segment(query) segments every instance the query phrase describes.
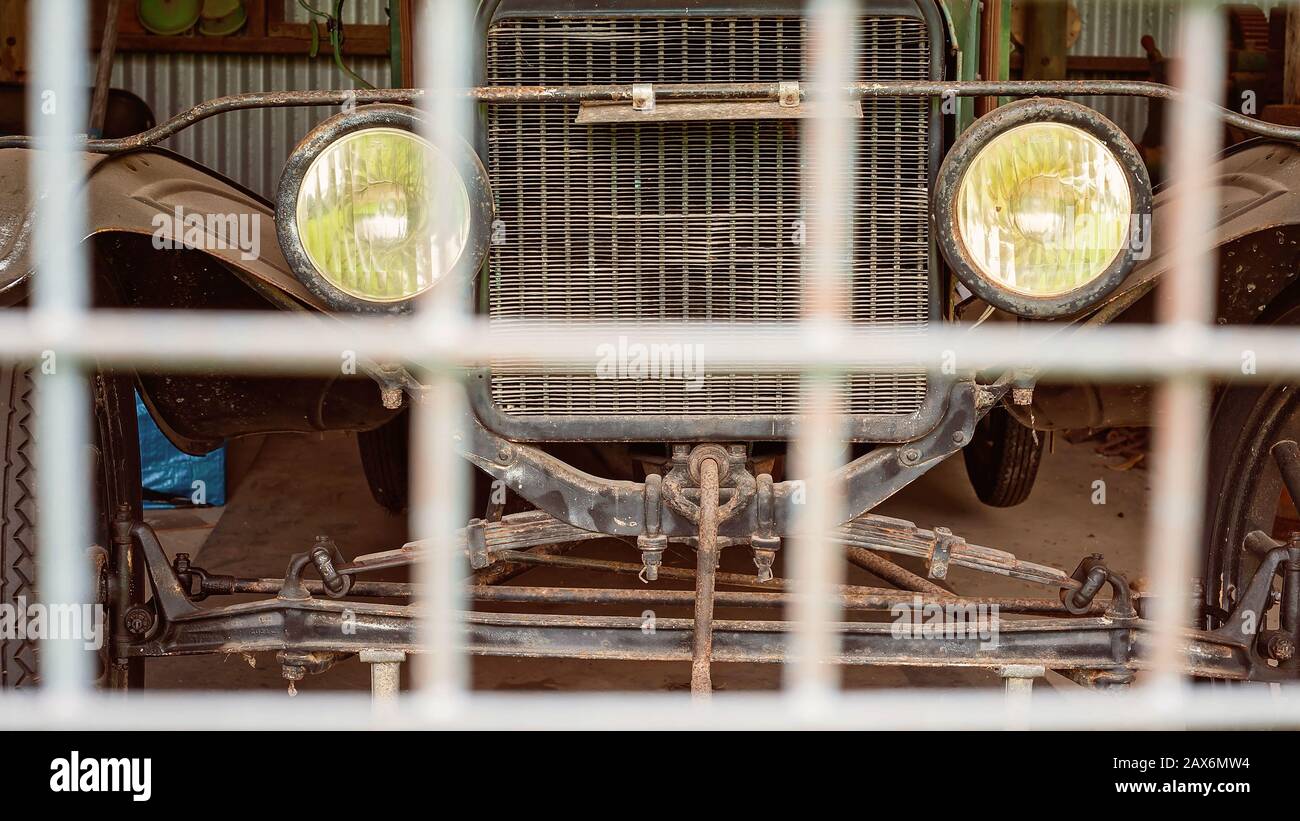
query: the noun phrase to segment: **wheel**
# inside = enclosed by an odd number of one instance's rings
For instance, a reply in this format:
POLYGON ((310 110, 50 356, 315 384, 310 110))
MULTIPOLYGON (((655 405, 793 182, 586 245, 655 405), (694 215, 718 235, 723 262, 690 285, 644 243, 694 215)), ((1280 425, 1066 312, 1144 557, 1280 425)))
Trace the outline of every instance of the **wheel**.
MULTIPOLYGON (((0 410, 5 415, 0 430, 0 511, 0 606, 19 608, 20 600, 35 601, 36 559, 35 527, 36 509, 35 496, 33 386, 29 371, 13 366, 0 366, 0 410)), ((36 643, 30 640, 0 638, 0 688, 28 687, 37 684, 36 643)))
POLYGON ((363 469, 373 497, 379 505, 392 513, 397 514, 405 510, 409 504, 408 465, 409 411, 404 411, 379 428, 358 434, 358 443, 363 469))
POLYGON ((979 499, 986 504, 995 507, 1012 507, 1020 504, 1028 498, 1032 490, 1045 445, 1045 437, 1018 422, 1000 405, 991 411, 977 424, 972 442, 963 451, 967 475, 979 499))
MULTIPOLYGON (((1300 531, 1294 504, 1300 497, 1300 487, 1288 487, 1282 475, 1298 459, 1290 449, 1274 447, 1285 441, 1300 441, 1300 387, 1277 381, 1266 386, 1234 385, 1221 390, 1214 407, 1207 471, 1205 578, 1204 600, 1209 626, 1217 623, 1219 616, 1233 608, 1239 590, 1249 581, 1261 559, 1246 548, 1245 539, 1251 531, 1260 530, 1276 538, 1284 538, 1292 531, 1300 531)), ((1275 324, 1300 325, 1300 305, 1279 314, 1275 324)))
MULTIPOLYGON (((112 636, 116 615, 123 603, 137 603, 143 595, 143 565, 133 553, 119 556, 112 551, 109 525, 113 512, 121 505, 128 506, 134 518, 141 515, 140 466, 132 379, 123 376, 102 373, 93 379, 94 407, 95 515, 97 544, 108 549, 104 575, 92 587, 105 592, 106 634, 112 636), (109 570, 122 585, 108 591, 109 570)), ((11 607, 38 602, 36 536, 38 521, 35 474, 36 440, 33 375, 27 367, 0 363, 0 495, 0 605, 11 607)), ((0 637, 0 688, 27 688, 40 682, 36 640, 0 637)), ((142 659, 114 659, 110 640, 100 654, 100 684, 117 689, 137 688, 143 684, 142 659)))

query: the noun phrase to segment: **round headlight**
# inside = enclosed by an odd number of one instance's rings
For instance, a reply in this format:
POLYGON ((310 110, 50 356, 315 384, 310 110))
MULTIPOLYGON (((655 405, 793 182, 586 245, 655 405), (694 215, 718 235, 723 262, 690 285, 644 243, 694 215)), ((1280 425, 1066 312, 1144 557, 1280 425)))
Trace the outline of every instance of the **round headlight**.
POLYGON ((943 166, 936 207, 941 248, 959 278, 984 301, 1015 314, 1032 317, 1063 316, 1086 309, 1112 291, 1132 269, 1138 251, 1149 246, 1145 233, 1150 211, 1150 182, 1133 144, 1114 125, 1090 109, 1057 100, 1026 100, 1003 107, 982 119, 957 142, 943 166))
POLYGON ((412 109, 394 106, 371 106, 340 115, 321 125, 293 153, 282 180, 277 221, 283 251, 304 284, 333 307, 348 310, 390 311, 406 309, 413 300, 445 279, 477 270, 483 259, 490 204, 482 165, 465 145, 435 146, 416 132, 418 114, 412 109))

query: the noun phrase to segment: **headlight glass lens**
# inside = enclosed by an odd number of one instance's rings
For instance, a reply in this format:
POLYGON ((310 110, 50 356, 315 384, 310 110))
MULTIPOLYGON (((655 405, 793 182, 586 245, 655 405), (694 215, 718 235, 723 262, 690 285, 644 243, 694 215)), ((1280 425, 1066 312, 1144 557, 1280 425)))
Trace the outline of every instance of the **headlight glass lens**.
POLYGON ((1099 139, 1081 129, 1058 123, 1030 123, 1006 131, 980 150, 962 178, 956 196, 957 231, 971 261, 985 277, 1008 290, 1033 297, 1058 297, 1088 284, 1106 271, 1129 240, 1132 194, 1120 161, 1099 139))
POLYGON ((375 128, 350 133, 325 148, 309 165, 300 187, 296 212, 298 235, 311 264, 333 286, 360 299, 378 302, 404 301, 427 290, 454 267, 469 241, 471 215, 468 189, 453 165, 436 147, 416 134, 393 128, 375 128))

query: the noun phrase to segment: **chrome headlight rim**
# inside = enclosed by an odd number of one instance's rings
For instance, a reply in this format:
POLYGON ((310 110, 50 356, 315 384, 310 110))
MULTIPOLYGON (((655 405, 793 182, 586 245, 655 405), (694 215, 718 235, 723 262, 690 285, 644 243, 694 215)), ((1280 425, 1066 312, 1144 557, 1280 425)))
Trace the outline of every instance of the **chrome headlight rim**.
POLYGON ((1047 319, 1075 315, 1098 304, 1124 281, 1138 261, 1139 243, 1127 242, 1103 272, 1080 287, 1058 295, 1038 296, 1007 288, 982 272, 964 245, 957 221, 957 200, 964 176, 984 148, 1006 132, 1029 124, 1057 124, 1076 128, 1100 141, 1113 154, 1128 184, 1132 211, 1143 245, 1149 247, 1150 238, 1146 236, 1152 210, 1152 188, 1146 167, 1132 141, 1115 124, 1095 110, 1073 102, 1048 98, 1034 98, 1007 103, 981 118, 959 137, 940 166, 933 215, 940 251, 958 279, 986 303, 1011 314, 1032 319, 1047 319))
POLYGON ((397 314, 409 313, 416 302, 434 288, 458 285, 470 289, 487 256, 493 217, 493 202, 488 174, 476 152, 463 140, 455 139, 432 146, 453 165, 468 195, 470 212, 468 239, 454 266, 422 293, 401 300, 377 301, 364 299, 335 286, 311 261, 299 234, 297 214, 299 197, 305 176, 317 158, 328 148, 351 134, 380 129, 397 129, 423 138, 421 114, 418 109, 403 105, 375 104, 340 113, 317 126, 293 149, 284 167, 276 195, 276 231, 281 249, 293 273, 313 295, 335 310, 358 313, 397 314))

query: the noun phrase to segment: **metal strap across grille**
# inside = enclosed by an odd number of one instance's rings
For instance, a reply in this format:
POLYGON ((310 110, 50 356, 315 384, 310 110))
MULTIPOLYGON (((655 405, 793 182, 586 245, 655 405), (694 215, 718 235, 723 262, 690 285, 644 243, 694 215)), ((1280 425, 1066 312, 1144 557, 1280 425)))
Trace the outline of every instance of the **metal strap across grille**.
MULTIPOLYGON (((491 321, 503 325, 541 320, 624 323, 640 321, 791 322, 800 316, 802 228, 799 120, 724 121, 576 125, 577 105, 491 105, 487 117, 487 158, 499 219, 490 258, 487 304, 491 321)), ((487 34, 486 77, 491 85, 553 85, 804 80, 805 21, 798 17, 676 17, 507 19, 494 24, 487 34)), ((923 328, 930 315, 929 102, 920 98, 864 102, 856 167, 855 251, 845 313, 857 324, 923 328)), ((592 365, 543 369, 498 360, 492 366, 491 401, 510 416, 789 415, 798 412, 798 375, 713 373, 706 370, 699 379, 604 378, 592 365)), ((858 28, 861 79, 927 79, 930 69, 930 38, 923 20, 903 17, 865 17, 858 28)), ((923 372, 853 374, 846 378, 842 411, 855 415, 906 415, 918 412, 927 389, 923 372)))

